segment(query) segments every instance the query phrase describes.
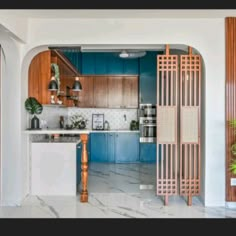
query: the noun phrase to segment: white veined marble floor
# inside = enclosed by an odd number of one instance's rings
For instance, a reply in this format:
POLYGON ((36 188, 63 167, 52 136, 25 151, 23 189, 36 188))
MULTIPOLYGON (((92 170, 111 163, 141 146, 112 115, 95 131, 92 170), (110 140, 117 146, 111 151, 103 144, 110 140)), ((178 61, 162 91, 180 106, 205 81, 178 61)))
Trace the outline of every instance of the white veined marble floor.
POLYGON ((6 207, 0 207, 0 217, 3 218, 236 218, 236 209, 221 207, 204 207, 201 201, 196 197, 194 197, 192 206, 187 206, 186 199, 178 196, 169 197, 169 202, 168 206, 164 206, 162 198, 156 196, 156 164, 113 164, 89 163, 89 178, 88 182, 89 198, 88 203, 81 203, 79 199, 79 194, 75 197, 51 196, 27 196, 20 206, 6 207))

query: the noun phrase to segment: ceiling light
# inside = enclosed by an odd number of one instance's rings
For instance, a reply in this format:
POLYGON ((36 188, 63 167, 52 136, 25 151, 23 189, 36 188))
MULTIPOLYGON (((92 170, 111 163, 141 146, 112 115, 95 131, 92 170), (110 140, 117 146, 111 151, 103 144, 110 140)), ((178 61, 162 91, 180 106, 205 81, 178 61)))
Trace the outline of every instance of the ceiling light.
POLYGON ((122 50, 120 54, 119 53, 119 57, 124 58, 130 57, 129 56, 129 55, 127 51, 126 50, 122 50))

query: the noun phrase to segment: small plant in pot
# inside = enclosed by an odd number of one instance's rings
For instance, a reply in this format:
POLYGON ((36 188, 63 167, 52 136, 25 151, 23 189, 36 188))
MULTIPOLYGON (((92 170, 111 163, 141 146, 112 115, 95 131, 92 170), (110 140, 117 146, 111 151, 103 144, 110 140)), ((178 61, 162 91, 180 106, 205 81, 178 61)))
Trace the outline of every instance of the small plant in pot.
POLYGON ((39 103, 37 99, 33 97, 30 97, 26 99, 25 104, 25 108, 28 112, 29 114, 33 115, 32 119, 31 120, 31 125, 30 129, 40 129, 40 123, 39 118, 35 115, 37 115, 41 114, 43 110, 43 106, 39 103))

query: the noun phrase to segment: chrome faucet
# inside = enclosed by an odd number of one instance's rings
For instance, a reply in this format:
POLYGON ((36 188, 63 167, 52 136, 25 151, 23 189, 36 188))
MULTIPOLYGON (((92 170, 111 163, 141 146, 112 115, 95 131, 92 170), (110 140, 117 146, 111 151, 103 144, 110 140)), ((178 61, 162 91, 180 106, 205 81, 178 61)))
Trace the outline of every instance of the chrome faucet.
POLYGON ((126 114, 122 115, 124 116, 124 121, 128 121, 127 120, 126 114))

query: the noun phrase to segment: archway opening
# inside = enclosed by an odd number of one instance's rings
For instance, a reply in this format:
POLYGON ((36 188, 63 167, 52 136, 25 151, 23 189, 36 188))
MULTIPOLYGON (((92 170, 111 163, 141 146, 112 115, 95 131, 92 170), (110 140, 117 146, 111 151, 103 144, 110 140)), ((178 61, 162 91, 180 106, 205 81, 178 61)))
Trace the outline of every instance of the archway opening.
MULTIPOLYGON (((123 48, 127 49, 127 48, 121 45, 117 45, 118 49, 114 45, 112 46, 108 46, 108 49, 104 49, 104 46, 100 48, 99 46, 95 47, 95 49, 87 49, 87 52, 81 52, 87 54, 87 59, 85 56, 84 58, 92 63, 94 62, 93 69, 90 69, 93 67, 88 65, 87 72, 83 74, 84 69, 86 72, 86 66, 84 65, 85 67, 80 75, 81 79, 82 77, 82 88, 83 86, 83 81, 84 81, 90 77, 90 80, 93 80, 93 82, 89 81, 91 82, 89 83, 94 85, 94 80, 95 75, 96 71, 110 71, 106 69, 109 66, 102 67, 98 62, 101 58, 98 60, 96 65, 96 56, 99 57, 99 53, 105 53, 112 52, 114 53, 120 51, 121 53, 123 48), (90 54, 93 53, 97 55, 92 58, 94 59, 88 59, 89 57, 88 55, 90 54), (92 71, 90 70, 93 70, 92 74, 88 74, 92 71)), ((148 75, 144 78, 149 78, 145 81, 140 82, 140 76, 139 74, 138 96, 140 96, 138 100, 138 107, 132 108, 127 108, 131 110, 132 110, 133 114, 127 112, 130 112, 126 110, 124 114, 122 113, 123 116, 120 117, 121 120, 124 119, 124 123, 127 118, 127 115, 129 119, 135 118, 133 119, 138 121, 139 117, 138 117, 140 105, 141 103, 148 104, 151 96, 149 95, 153 93, 154 92, 151 92, 153 87, 156 92, 157 92, 156 87, 156 81, 155 83, 151 85, 147 85, 147 81, 154 74, 150 75, 148 75), (147 91, 150 91, 145 95, 141 96, 140 85, 147 86, 147 91)), ((50 63, 46 66, 50 69, 47 72, 47 78, 48 80, 44 89, 47 88, 46 89, 45 93, 41 93, 42 91, 36 89, 40 95, 37 95, 40 100, 40 98, 46 98, 46 102, 47 101, 44 105, 44 112, 46 111, 46 113, 43 113, 41 117, 41 120, 45 121, 46 120, 47 121, 47 125, 54 129, 54 125, 58 126, 59 122, 55 123, 55 120, 59 120, 55 117, 58 116, 58 109, 54 108, 57 107, 58 108, 60 104, 56 106, 52 107, 51 101, 50 98, 51 94, 47 89, 48 83, 51 78, 51 65, 50 63), (45 96, 47 93, 46 97, 45 96)), ((103 105, 99 108, 95 106, 91 105, 91 101, 87 102, 92 96, 83 96, 87 98, 82 98, 84 103, 90 104, 89 106, 81 107, 75 107, 75 103, 71 103, 73 107, 70 107, 70 105, 64 103, 68 102, 67 98, 63 101, 63 105, 65 105, 64 109, 60 109, 60 112, 63 112, 62 116, 67 116, 67 117, 75 113, 75 110, 78 110, 83 111, 85 116, 87 115, 91 116, 93 113, 93 108, 94 110, 101 109, 105 109, 106 111, 98 111, 105 114, 109 114, 109 110, 108 113, 107 110, 112 109, 113 113, 115 113, 115 109, 121 109, 117 112, 117 116, 123 108, 124 111, 124 107, 114 108, 116 107, 109 107, 109 105, 107 101, 106 101, 108 105, 104 107, 104 105, 103 105), (85 109, 89 109, 91 111, 89 111, 85 109)), ((77 64, 78 62, 78 57, 74 57, 76 52, 77 51, 73 48, 69 47, 65 46, 67 47, 50 47, 52 51, 53 50, 58 50, 58 49, 65 52, 65 56, 67 53, 67 59, 71 60, 71 62, 76 69, 76 62, 77 64)), ((170 45, 170 55, 188 55, 188 47, 185 45, 170 45)), ((130 51, 134 50, 142 51, 144 50, 150 52, 150 54, 153 52, 157 52, 161 54, 165 53, 165 45, 161 45, 156 47, 156 49, 144 48, 146 47, 142 46, 141 49, 136 47, 138 46, 133 46, 137 48, 136 49, 132 48, 131 47, 130 51)), ((148 183, 149 182, 143 183, 139 183, 135 186, 137 187, 138 185, 139 189, 155 189, 156 187, 156 179, 155 177, 154 182, 148 183)), ((100 73, 99 75, 100 81, 95 83, 97 87, 96 87, 95 91, 99 88, 101 80, 102 77, 112 77, 113 75, 105 73, 99 72, 100 73)), ((111 141, 111 143, 108 143, 108 137, 106 137, 100 142, 102 143, 107 142, 107 146, 112 145, 111 149, 115 152, 117 148, 118 147, 113 147, 115 141, 111 141)), ((201 162, 201 168, 198 170, 201 170, 201 178, 200 178, 203 184, 204 184, 204 161, 201 162)), ((113 91, 115 92, 120 89, 123 93, 122 87, 124 83, 123 81, 120 86, 118 82, 116 82, 116 86, 114 90, 113 91)), ((76 75, 75 74, 73 75, 69 75, 70 79, 66 79, 69 81, 64 84, 66 85, 70 84, 69 85, 70 88, 71 86, 69 80, 72 81, 76 75)), ((201 106, 201 122, 205 123, 204 122, 204 112, 203 107, 205 106, 201 106)), ((204 72, 203 70, 201 71, 202 77, 202 85, 204 85, 204 72)), ((116 76, 119 77, 123 77, 125 76, 121 73, 116 72, 116 76)), ((95 157, 96 162, 104 162, 104 160, 99 160, 100 157, 95 157)), ((204 99, 204 86, 202 90, 198 90, 202 92, 202 98, 204 99)), ((123 65, 119 67, 124 71, 125 65, 127 68, 127 65, 121 64, 123 65)), ((109 85, 108 79, 104 79, 104 80, 108 87, 109 85)), ((201 149, 202 153, 202 160, 204 160, 204 153, 203 149, 201 149)), ((202 191, 200 195, 204 200, 204 191, 202 191)), ((131 65, 134 61, 130 60, 126 63, 131 65)), ((197 50, 193 49, 193 54, 198 54, 197 50)), ((90 124, 89 128, 92 128, 92 119, 90 119, 90 124)), ((204 136, 204 130, 202 127, 201 132, 202 136, 204 136)), ((133 76, 135 74, 126 74, 127 77, 133 76)), ((29 86, 28 92, 30 89, 31 88, 35 89, 35 86, 29 86)), ((154 93, 154 105, 157 95, 154 93)), ((107 153, 105 155, 106 157, 105 161, 109 162, 107 157, 107 153)), ((123 103, 124 98, 120 98, 120 102, 121 100, 123 103)), ((99 99, 95 99, 95 101, 97 101, 102 102, 99 99)), ((156 169, 154 169, 153 175, 155 175, 156 169)), ((80 53, 81 51, 81 47, 76 47, 79 48, 80 53)), ((143 67, 148 66, 144 63, 143 67)), ((112 170, 112 171, 117 173, 115 174, 119 174, 116 171, 112 170)), ((141 58, 138 59, 139 63, 140 63, 141 58)), ((140 70, 140 64, 137 69, 140 70)), ((31 93, 30 96, 33 96, 34 93, 31 93)), ((200 142, 203 143, 203 137, 200 142)), ((149 146, 148 150, 150 151, 151 147, 149 146)), ((154 148, 154 153, 158 153, 158 151, 156 152, 154 148)), ((98 150, 98 146, 94 148, 98 150)), ((157 74, 157 72, 156 68, 153 69, 155 70, 157 74)), ((112 94, 111 98, 112 98, 114 94, 110 93, 111 94, 112 94)), ((120 120, 116 123, 120 123, 121 121, 120 120)), ((113 124, 113 127, 116 127, 115 124, 113 124)), ((116 66, 120 64, 117 62, 116 66)), ((106 152, 108 152, 107 151, 109 147, 107 147, 106 152)), ((94 94, 93 95, 93 100, 94 102, 94 94)), ((45 74, 45 71, 41 72, 45 74)), ((113 118, 109 119, 113 121, 113 118)), ((155 165, 157 159, 155 159, 155 165)), ((48 60, 43 60, 44 62, 48 60)), ((28 123, 26 122, 26 127, 28 123)), ((158 136, 158 130, 157 132, 156 136, 157 134, 158 136)), ((94 161, 90 159, 91 162, 94 161)), ((33 60, 37 57, 38 56, 36 56, 33 60)), ((77 65, 78 68, 80 66, 78 65, 77 65)), ((204 100, 201 101, 204 103, 204 100)), ((36 64, 38 63, 40 62, 36 62, 36 64)), ((94 88, 93 86, 93 90, 94 92, 94 88)), ((29 93, 27 95, 29 97, 29 93)), ((148 154, 149 156, 152 154, 148 154)), ((112 160, 114 161, 114 157, 112 160)), ((155 58, 157 55, 156 53, 155 58)), ((118 71, 117 67, 116 70, 118 71)), ((87 85, 84 86, 85 88, 87 85)), ((92 170, 95 171, 96 173, 96 170, 92 170)), ((156 64, 156 62, 153 63, 156 64)), ((131 69, 134 70, 136 69, 131 69)), ((81 96, 80 94, 79 97, 81 96)), ((200 126, 203 127, 205 126, 200 126)), ((119 160, 117 163, 118 164, 119 160)), ((96 179, 95 182, 96 184, 96 179)))

